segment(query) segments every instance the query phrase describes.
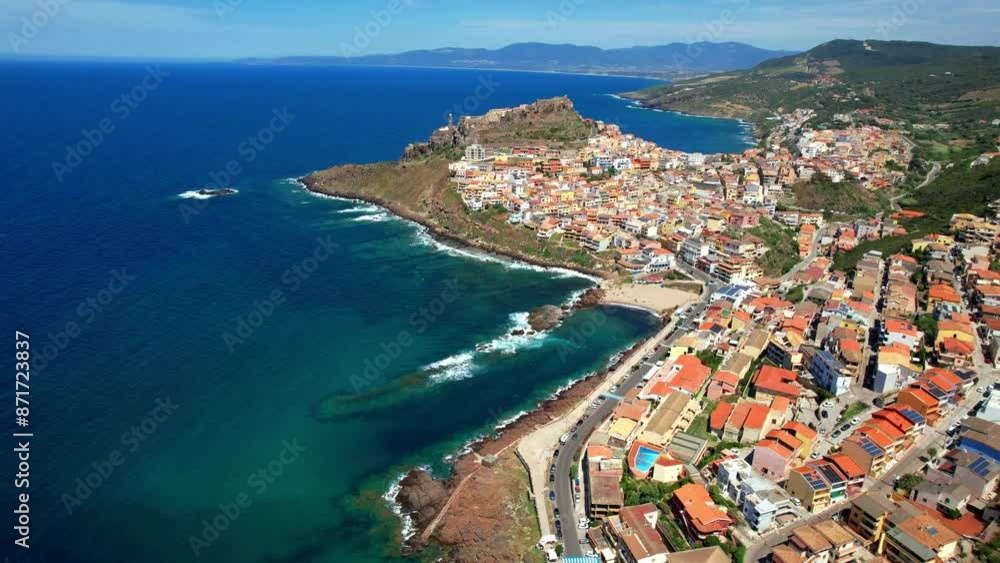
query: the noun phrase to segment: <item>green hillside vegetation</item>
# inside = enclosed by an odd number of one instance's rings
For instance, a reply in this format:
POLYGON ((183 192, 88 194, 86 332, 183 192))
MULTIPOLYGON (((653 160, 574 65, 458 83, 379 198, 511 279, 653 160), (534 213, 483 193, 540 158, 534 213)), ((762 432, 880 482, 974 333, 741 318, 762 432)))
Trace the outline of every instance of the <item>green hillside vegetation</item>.
POLYGON ((763 270, 766 276, 776 277, 786 273, 792 269, 799 260, 798 245, 792 231, 763 216, 758 227, 747 229, 747 233, 757 236, 764 240, 769 249, 757 262, 763 270))
POLYGON ((865 215, 870 216, 887 207, 889 203, 882 199, 874 192, 865 189, 855 180, 847 180, 837 183, 823 176, 817 176, 811 180, 797 183, 791 186, 795 201, 795 206, 806 209, 817 210, 849 215, 865 215))
POLYGON ((956 213, 986 214, 990 203, 1000 198, 1000 160, 996 160, 985 166, 970 167, 971 158, 966 158, 945 167, 935 181, 925 187, 914 192, 901 203, 904 208, 927 213, 925 217, 901 222, 908 231, 907 235, 880 239, 863 243, 851 251, 838 254, 834 261, 834 269, 847 270, 852 269, 860 258, 870 250, 880 250, 885 256, 910 248, 912 240, 931 233, 947 231, 951 216, 956 213))
POLYGON ((875 108, 880 115, 914 124, 949 123, 951 130, 919 132, 918 139, 924 149, 940 158, 964 147, 963 142, 983 134, 984 120, 992 120, 1000 103, 1000 48, 947 46, 920 42, 834 40, 803 53, 766 61, 750 70, 726 73, 654 87, 627 95, 649 106, 693 113, 746 118, 755 123, 761 136, 768 130, 768 118, 775 110, 814 109, 818 114, 813 123, 821 124, 832 119, 832 114, 864 108, 875 108))

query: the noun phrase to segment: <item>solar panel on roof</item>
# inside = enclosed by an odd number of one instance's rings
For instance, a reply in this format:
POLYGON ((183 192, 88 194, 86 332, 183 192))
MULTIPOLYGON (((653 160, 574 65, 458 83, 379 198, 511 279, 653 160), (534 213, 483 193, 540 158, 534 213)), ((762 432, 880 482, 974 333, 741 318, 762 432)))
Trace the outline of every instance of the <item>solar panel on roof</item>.
POLYGON ((925 423, 926 422, 925 418, 910 407, 904 407, 898 411, 909 420, 915 424, 925 423))
POLYGON ((969 469, 978 475, 982 477, 986 477, 989 472, 989 461, 982 457, 980 457, 970 464, 969 469))
POLYGON ((831 466, 827 465, 823 465, 817 468, 830 484, 838 484, 844 481, 844 480, 831 466))
POLYGON ((936 536, 939 532, 936 528, 932 526, 928 526, 927 529, 928 534, 932 536, 936 536))
POLYGON ((805 480, 806 478, 808 484, 815 490, 823 489, 827 487, 826 483, 819 477, 819 475, 813 472, 809 472, 804 474, 805 480))
POLYGON ((879 455, 883 452, 880 447, 869 439, 866 438, 860 442, 864 450, 870 455, 875 456, 879 455))

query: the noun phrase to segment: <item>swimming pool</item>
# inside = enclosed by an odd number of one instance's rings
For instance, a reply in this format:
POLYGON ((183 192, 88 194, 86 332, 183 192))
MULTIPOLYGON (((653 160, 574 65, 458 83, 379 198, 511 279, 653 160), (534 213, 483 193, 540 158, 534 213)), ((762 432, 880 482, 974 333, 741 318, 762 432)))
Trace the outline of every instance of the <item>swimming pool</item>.
POLYGON ((636 469, 642 473, 647 473, 660 455, 660 452, 643 446, 639 446, 636 452, 633 465, 636 469))

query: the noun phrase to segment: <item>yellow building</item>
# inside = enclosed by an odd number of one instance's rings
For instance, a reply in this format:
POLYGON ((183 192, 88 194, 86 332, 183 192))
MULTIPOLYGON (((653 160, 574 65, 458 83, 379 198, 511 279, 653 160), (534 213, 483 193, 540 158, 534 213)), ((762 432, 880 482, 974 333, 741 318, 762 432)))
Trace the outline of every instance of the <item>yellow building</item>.
POLYGON ((936 244, 940 244, 950 248, 956 243, 954 237, 938 234, 930 234, 920 239, 913 240, 911 245, 914 252, 926 250, 929 245, 936 244))
POLYGON ((863 539, 871 552, 877 555, 882 552, 887 520, 895 508, 894 504, 886 497, 877 493, 871 492, 860 495, 851 501, 851 508, 846 522, 848 526, 863 539))
POLYGON ((612 437, 626 442, 630 440, 638 424, 637 422, 627 418, 620 418, 614 422, 609 430, 609 435, 612 437))

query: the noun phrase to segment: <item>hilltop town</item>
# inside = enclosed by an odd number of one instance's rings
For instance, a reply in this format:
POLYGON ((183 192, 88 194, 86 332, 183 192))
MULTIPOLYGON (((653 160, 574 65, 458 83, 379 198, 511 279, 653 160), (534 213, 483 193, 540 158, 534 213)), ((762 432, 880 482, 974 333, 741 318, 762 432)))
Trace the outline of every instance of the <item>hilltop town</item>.
MULTIPOLYGON (((877 201, 875 194, 903 182, 912 157, 912 144, 897 131, 866 125, 852 125, 852 115, 842 116, 844 128, 815 130, 806 125, 813 112, 805 110, 780 116, 781 122, 769 139, 770 149, 753 148, 738 154, 700 154, 669 150, 620 131, 616 125, 586 120, 592 132, 582 148, 553 148, 543 143, 491 149, 474 142, 466 147, 462 158, 449 164, 452 183, 470 211, 499 210, 508 213, 507 220, 534 230, 537 238, 554 246, 614 255, 614 267, 633 276, 673 271, 680 260, 729 284, 783 276, 802 258, 810 255, 827 220, 821 210, 795 210, 797 187, 819 179, 835 187, 844 183, 844 192, 877 201)), ((891 218, 885 221, 863 221, 862 234, 898 231, 899 225, 891 218)), ((498 120, 512 110, 494 110, 481 119, 498 120)), ((845 230, 841 237, 845 241, 858 236, 845 230)))
MULTIPOLYGON (((800 109, 778 114, 761 145, 733 154, 701 154, 670 150, 621 131, 616 125, 577 117, 568 99, 560 98, 453 121, 435 131, 428 142, 408 146, 401 163, 332 169, 305 179, 310 189, 373 201, 467 243, 549 264, 554 260, 636 287, 667 287, 680 283, 701 287, 700 300, 672 313, 660 333, 625 356, 601 382, 588 382, 577 406, 550 413, 551 422, 527 428, 462 462, 455 502, 423 507, 421 538, 445 538, 451 547, 467 548, 486 532, 463 528, 474 484, 504 482, 513 465, 499 453, 514 445, 530 477, 540 556, 568 561, 866 561, 944 561, 986 552, 998 514, 1000 393, 992 400, 1000 348, 999 205, 988 206, 985 214, 955 213, 943 223, 925 223, 927 212, 899 207, 900 197, 917 197, 935 175, 957 173, 915 163, 914 144, 893 122, 863 109, 836 115, 834 124, 817 124, 814 110, 800 109), (434 180, 410 183, 397 194, 390 179, 416 172, 434 180), (891 253, 866 249, 866 244, 901 240, 891 253), (860 249, 864 251, 845 268, 840 262, 860 249), (927 224, 944 226, 926 234, 927 224)), ((962 173, 996 167, 992 152, 962 166, 962 173)), ((503 520, 489 518, 490 534, 504 536, 503 520)), ((468 561, 498 548, 494 539, 487 551, 469 549, 468 561)), ((526 516, 508 516, 523 531, 526 516)))
MULTIPOLYGON (((953 215, 947 233, 916 237, 902 253, 865 253, 849 273, 833 269, 833 257, 867 241, 907 235, 905 223, 924 214, 892 206, 888 200, 909 177, 914 144, 886 119, 874 120, 864 111, 836 116, 837 128, 812 128, 812 109, 781 114, 763 146, 735 154, 708 155, 664 149, 606 123, 584 120, 592 131, 583 147, 553 148, 541 143, 496 148, 472 143, 449 166, 451 184, 470 212, 498 211, 545 243, 613 256, 613 267, 638 283, 661 284, 684 277, 707 283, 702 302, 680 314, 649 351, 598 393, 574 422, 566 417, 558 444, 523 441, 520 451, 530 465, 543 538, 542 548, 599 561, 759 560, 793 563, 826 560, 940 561, 960 558, 994 533, 1000 452, 993 436, 1000 428, 1000 400, 991 402, 1000 331, 1000 275, 994 266, 1000 226, 996 216, 953 215), (874 207, 838 211, 798 208, 804 190, 837 189, 838 185, 874 207)), ((497 110, 483 119, 502 119, 506 110, 497 110)), ((989 164, 990 155, 982 155, 973 165, 989 164)))

